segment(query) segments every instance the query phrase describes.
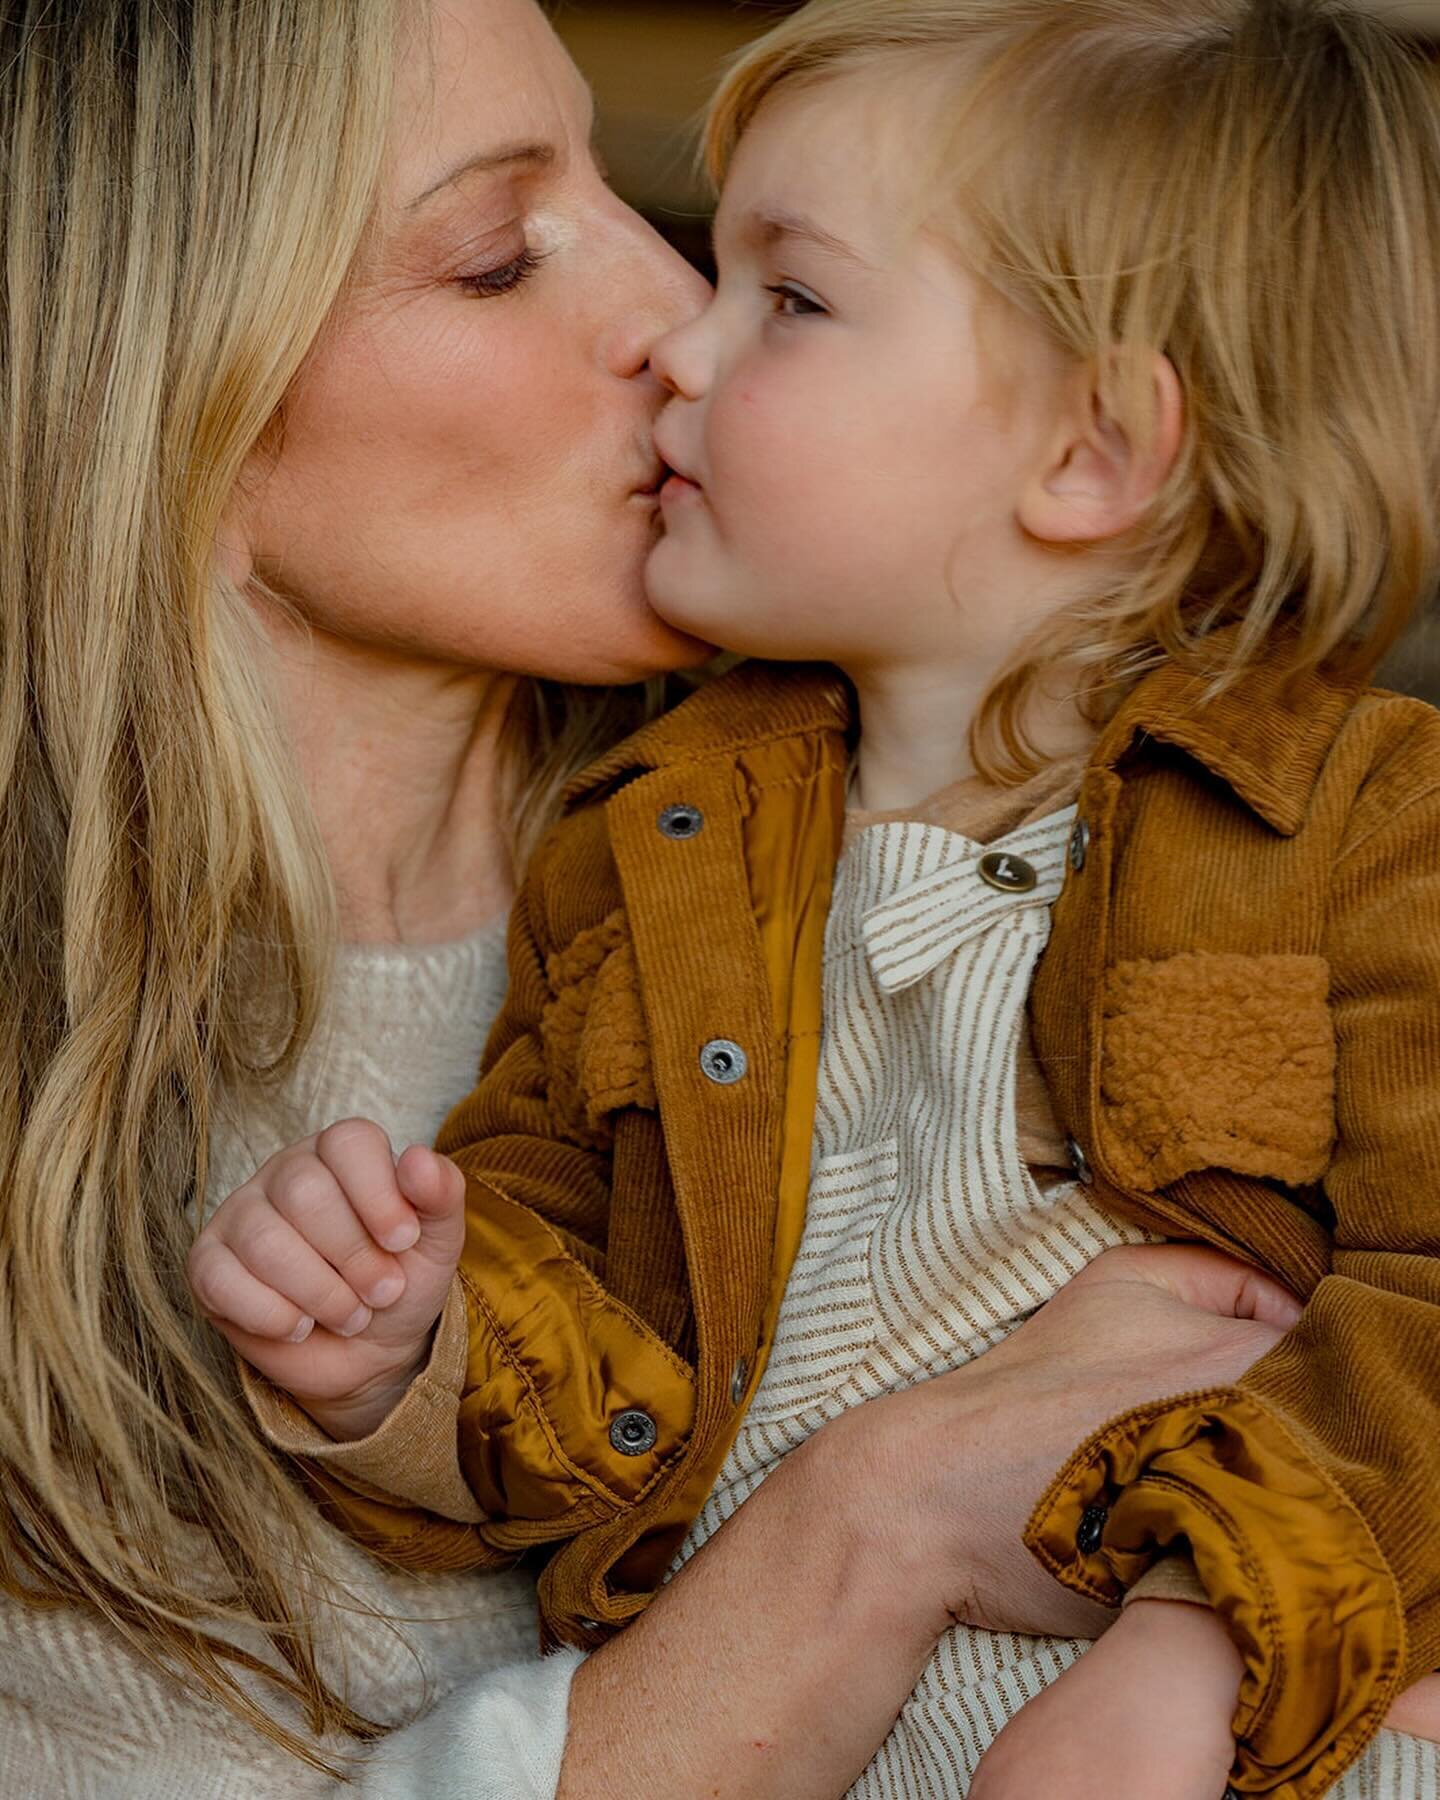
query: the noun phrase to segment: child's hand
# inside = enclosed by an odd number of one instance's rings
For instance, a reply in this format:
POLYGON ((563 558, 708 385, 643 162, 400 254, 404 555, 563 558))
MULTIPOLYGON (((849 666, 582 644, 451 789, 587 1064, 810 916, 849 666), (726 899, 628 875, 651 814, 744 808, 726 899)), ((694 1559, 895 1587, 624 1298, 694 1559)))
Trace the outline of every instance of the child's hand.
POLYGON ((1222 1800, 1235 1754, 1231 1728, 1244 1666, 1223 1625, 1209 1608, 1175 1601, 1137 1600, 1086 1654, 1011 1720, 982 1759, 969 1791, 971 1800, 1032 1800, 1041 1795, 1060 1800, 1222 1800))
POLYGON ((450 1161, 416 1145, 395 1160, 385 1133, 373 1123, 353 1118, 280 1152, 222 1204, 202 1231, 187 1260, 190 1285, 202 1309, 240 1354, 272 1382, 290 1392, 323 1429, 340 1441, 363 1437, 382 1422, 423 1367, 435 1325, 454 1277, 464 1237, 465 1178, 450 1161))

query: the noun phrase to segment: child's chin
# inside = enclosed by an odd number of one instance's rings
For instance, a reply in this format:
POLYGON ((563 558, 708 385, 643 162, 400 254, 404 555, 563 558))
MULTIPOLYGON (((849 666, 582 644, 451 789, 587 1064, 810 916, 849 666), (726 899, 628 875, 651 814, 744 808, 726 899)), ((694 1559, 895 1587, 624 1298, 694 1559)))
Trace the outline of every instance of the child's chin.
POLYGON ((663 539, 652 554, 646 571, 645 586, 651 608, 671 629, 713 643, 713 627, 718 622, 714 616, 720 609, 706 606, 695 585, 677 578, 678 571, 668 567, 660 552, 665 548, 663 539))

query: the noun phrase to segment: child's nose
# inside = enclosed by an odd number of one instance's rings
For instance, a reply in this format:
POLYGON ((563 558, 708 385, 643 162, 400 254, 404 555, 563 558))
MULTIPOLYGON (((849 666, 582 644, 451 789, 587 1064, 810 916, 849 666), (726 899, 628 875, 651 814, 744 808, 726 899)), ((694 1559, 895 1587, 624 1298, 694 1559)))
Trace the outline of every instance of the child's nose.
POLYGON ((671 395, 690 400, 699 399, 705 393, 710 377, 710 359, 707 349, 706 314, 674 329, 659 340, 651 351, 651 368, 660 383, 671 395))

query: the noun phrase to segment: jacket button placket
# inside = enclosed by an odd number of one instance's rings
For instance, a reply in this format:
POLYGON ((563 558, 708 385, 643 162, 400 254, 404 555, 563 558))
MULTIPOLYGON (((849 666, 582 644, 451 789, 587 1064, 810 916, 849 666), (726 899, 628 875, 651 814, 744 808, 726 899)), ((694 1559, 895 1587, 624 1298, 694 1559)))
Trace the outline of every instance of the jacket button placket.
MULTIPOLYGON (((609 804, 610 840, 627 908, 641 989, 675 996, 650 1022, 655 1086, 661 1109, 686 1122, 667 1146, 693 1292, 706 1295, 722 1324, 701 1361, 690 1443, 699 1445, 735 1413, 731 1394, 734 1363, 753 1343, 753 1315, 770 1277, 771 1248, 767 1235, 774 1202, 771 1151, 775 1105, 770 1000, 748 878, 735 763, 717 757, 681 770, 662 768, 629 784, 609 804), (697 933, 710 947, 710 954, 694 955, 697 933), (716 1218, 716 1183, 725 1195, 716 1218)), ((671 1479, 682 1480, 690 1460, 682 1458, 671 1479)))

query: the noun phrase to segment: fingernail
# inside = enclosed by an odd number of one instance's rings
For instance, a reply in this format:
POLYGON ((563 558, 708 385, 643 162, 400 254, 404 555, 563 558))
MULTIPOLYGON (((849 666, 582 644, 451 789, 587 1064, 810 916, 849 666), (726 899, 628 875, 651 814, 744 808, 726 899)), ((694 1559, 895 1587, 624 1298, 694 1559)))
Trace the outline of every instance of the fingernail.
POLYGON ((394 1253, 408 1251, 418 1242, 421 1234, 418 1222, 413 1220, 398 1227, 380 1239, 383 1248, 394 1253))
POLYGON ((367 1297, 371 1306, 376 1309, 382 1309, 390 1305, 403 1294, 406 1284, 403 1276, 396 1275, 387 1277, 376 1283, 368 1293, 367 1297))
POLYGON ((370 1322, 372 1315, 371 1308, 362 1304, 339 1329, 338 1335, 347 1338, 356 1335, 364 1330, 370 1322))
POLYGON ((313 1318, 303 1317, 290 1336, 289 1341, 297 1344, 305 1342, 314 1330, 315 1322, 313 1318))

